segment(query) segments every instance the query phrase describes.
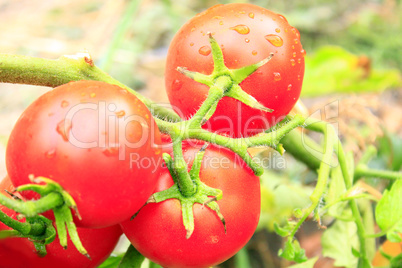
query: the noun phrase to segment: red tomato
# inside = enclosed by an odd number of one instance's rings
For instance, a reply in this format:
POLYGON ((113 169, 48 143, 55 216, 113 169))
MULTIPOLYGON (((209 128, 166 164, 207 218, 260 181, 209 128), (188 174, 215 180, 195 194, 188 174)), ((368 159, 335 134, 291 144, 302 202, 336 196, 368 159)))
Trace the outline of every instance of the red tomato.
MULTIPOLYGON (((52 268, 56 267, 61 268, 83 268, 96 267, 102 263, 111 253, 115 247, 122 233, 119 225, 113 226, 101 229, 95 229, 77 228, 78 233, 84 246, 87 250, 92 260, 79 253, 72 243, 68 238, 68 248, 65 250, 60 246, 58 238, 50 244, 46 246, 47 254, 45 257, 39 257, 35 252, 34 244, 25 238, 8 238, 0 241, 0 267, 5 268, 52 268)), ((4 189, 13 190, 13 186, 7 177, 0 184, 0 191, 4 194, 4 189)), ((16 219, 16 213, 13 211, 1 205, 0 210, 4 212, 11 217, 16 219)), ((12 229, 0 222, 0 230, 8 230, 12 229)))
POLYGON ((176 107, 183 118, 187 118, 195 113, 205 99, 209 89, 206 85, 196 82, 177 71, 177 67, 185 67, 189 70, 208 75, 212 73, 213 65, 211 50, 207 33, 211 32, 223 51, 225 63, 228 68, 234 69, 254 64, 268 57, 270 53, 274 53, 274 57, 266 64, 251 75, 240 84, 243 90, 253 96, 266 107, 273 109, 272 114, 251 108, 234 99, 226 97, 219 103, 215 115, 204 125, 208 129, 228 134, 235 137, 246 136, 262 131, 282 120, 284 116, 288 114, 299 98, 304 74, 304 58, 305 52, 302 47, 298 30, 291 26, 283 16, 263 8, 250 4, 236 3, 215 6, 199 14, 186 23, 175 36, 170 46, 168 53, 165 77, 166 88, 171 104, 176 107))
MULTIPOLYGON (((132 221, 128 220, 121 224, 124 233, 139 252, 148 258, 164 267, 209 267, 220 263, 231 257, 246 244, 255 231, 260 216, 260 185, 259 178, 247 167, 245 163, 229 150, 210 145, 206 151, 203 161, 200 174, 201 179, 207 186, 223 190, 223 198, 217 202, 226 221, 227 233, 225 234, 223 225, 214 211, 200 204, 195 204, 193 208, 195 223, 195 230, 190 238, 186 240, 186 233, 183 223, 180 203, 176 198, 153 204, 146 204, 132 221)), ((166 189, 174 183, 167 169, 163 167, 156 191, 161 191, 166 189)), ((184 157, 191 163, 200 147, 185 146, 184 157)))
MULTIPOLYGON (((88 81, 80 81, 66 84, 46 93, 29 106, 16 123, 8 141, 6 160, 8 173, 15 186, 30 183, 28 178, 30 174, 47 177, 59 183, 74 199, 82 217, 81 221, 75 220, 79 226, 98 228, 114 225, 130 217, 143 205, 154 190, 158 174, 153 173, 152 163, 160 161, 161 156, 160 149, 153 145, 160 142, 160 133, 148 109, 138 98, 119 87, 102 82, 88 81)), ((30 199, 38 196, 31 192, 24 192, 24 196, 30 199)))

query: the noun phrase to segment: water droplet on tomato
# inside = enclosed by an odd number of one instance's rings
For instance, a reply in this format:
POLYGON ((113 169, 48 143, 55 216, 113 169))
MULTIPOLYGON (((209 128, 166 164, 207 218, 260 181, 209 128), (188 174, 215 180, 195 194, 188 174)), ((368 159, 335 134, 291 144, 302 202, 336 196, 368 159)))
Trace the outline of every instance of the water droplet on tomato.
POLYGON ((124 115, 126 114, 124 110, 121 110, 116 112, 115 113, 118 118, 124 117, 122 116, 126 116, 124 115))
POLYGON ((72 123, 70 120, 66 119, 61 121, 57 124, 56 130, 58 134, 59 133, 62 137, 64 141, 68 141, 69 139, 69 135, 72 128, 72 123))
POLYGON ((280 81, 281 79, 281 74, 279 72, 275 72, 273 73, 274 77, 275 82, 276 81, 280 81))
POLYGON ((265 39, 268 41, 273 45, 277 47, 279 47, 283 45, 283 41, 281 37, 277 35, 271 34, 268 35, 267 36, 266 34, 265 39))
POLYGON ((245 42, 248 43, 251 41, 249 39, 245 39, 245 42))
POLYGON ((252 19, 254 19, 254 13, 249 13, 248 16, 252 19))
POLYGON ((300 65, 301 62, 301 58, 297 58, 299 59, 297 60, 300 65))
POLYGON ((303 57, 306 56, 306 51, 303 49, 300 51, 303 57))
POLYGON ((291 65, 294 66, 295 66, 296 63, 294 59, 290 59, 291 65))
POLYGON ((301 79, 301 75, 298 75, 297 77, 300 82, 301 79))
POLYGON ((293 57, 296 57, 296 52, 294 52, 292 53, 293 57))
POLYGON ((290 91, 292 89, 292 85, 290 84, 289 83, 287 90, 290 91))
POLYGON ((295 49, 295 47, 296 46, 292 45, 292 49, 295 49))
POLYGON ((243 11, 240 11, 237 13, 241 14, 245 14, 247 12, 243 11))
POLYGON ((223 19, 225 17, 219 16, 214 16, 213 19, 223 19))
POLYGON ((65 100, 64 99, 61 103, 61 107, 64 108, 68 106, 69 106, 69 102, 65 100))
POLYGON ((181 89, 183 84, 181 80, 177 79, 173 81, 172 85, 172 89, 177 91, 181 89))
POLYGON ((211 48, 208 46, 204 46, 199 49, 199 53, 204 56, 208 56, 211 52, 211 48))
POLYGON ((294 39, 294 43, 297 44, 298 44, 299 40, 298 39, 294 39))
POLYGON ((282 19, 287 22, 289 22, 287 20, 284 16, 280 15, 278 17, 282 19))
POLYGON ((222 21, 220 21, 219 24, 222 25, 225 23, 222 21))
POLYGON ((255 50, 253 50, 252 53, 253 56, 255 56, 259 53, 255 50))
POLYGON ((119 92, 123 94, 128 94, 128 91, 125 89, 120 89, 119 92))
POLYGON ((96 97, 96 93, 91 93, 90 96, 90 98, 95 98, 96 97))
POLYGON ((55 156, 56 152, 56 150, 54 149, 52 149, 46 152, 45 153, 45 157, 51 159, 49 158, 53 158, 55 156))
POLYGON ((191 41, 190 46, 194 46, 194 43, 192 42, 191 41))
POLYGON ((240 24, 240 25, 235 26, 230 28, 232 30, 234 30, 240 34, 245 35, 249 33, 250 31, 249 27, 245 25, 240 24))
POLYGON ((275 32, 280 33, 281 30, 278 28, 277 29, 276 27, 275 32))
POLYGON ((118 155, 119 151, 119 146, 114 146, 112 147, 108 147, 102 151, 103 154, 109 157, 112 156, 118 155))
POLYGON ((191 30, 191 32, 194 32, 196 29, 194 26, 191 30))

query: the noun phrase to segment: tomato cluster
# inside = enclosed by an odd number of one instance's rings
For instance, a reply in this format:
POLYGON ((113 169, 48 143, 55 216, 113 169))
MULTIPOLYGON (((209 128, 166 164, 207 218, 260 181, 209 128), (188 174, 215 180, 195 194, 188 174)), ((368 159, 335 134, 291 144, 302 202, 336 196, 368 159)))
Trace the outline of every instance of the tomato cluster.
MULTIPOLYGON (((211 145, 206 148, 199 175, 202 182, 207 186, 221 190, 223 198, 216 201, 226 222, 226 230, 215 212, 202 204, 195 204, 193 208, 195 229, 190 238, 186 238, 180 201, 174 198, 158 203, 144 205, 152 194, 168 189, 174 183, 171 170, 164 166, 163 153, 168 153, 174 158, 171 148, 165 149, 161 145, 171 143, 167 140, 161 140, 161 134, 155 121, 147 107, 140 100, 125 89, 102 82, 88 81, 78 81, 62 85, 43 95, 27 108, 16 123, 8 142, 6 159, 7 169, 11 181, 4 180, 2 190, 11 182, 16 187, 30 183, 29 177, 43 176, 57 182, 73 197, 82 218, 75 217, 74 221, 78 227, 78 233, 92 260, 88 260, 69 245, 66 251, 56 241, 47 246, 48 255, 40 259, 34 252, 32 244, 23 238, 10 238, 0 242, 0 257, 3 267, 18 267, 29 262, 30 267, 95 267, 110 254, 122 230, 138 251, 151 260, 165 267, 207 267, 221 263, 231 257, 246 244, 256 229, 260 212, 260 180, 238 155, 222 147, 211 145)), ((301 46, 298 31, 289 25, 283 16, 250 4, 231 4, 216 6, 196 16, 183 26, 175 37, 169 49, 166 70, 166 87, 171 103, 183 118, 190 118, 208 95, 208 87, 178 72, 177 67, 184 67, 191 71, 207 75, 211 73, 214 67, 208 35, 212 36, 220 44, 226 67, 236 69, 254 64, 274 53, 272 61, 260 68, 240 84, 243 90, 265 106, 274 110, 270 113, 249 107, 236 100, 226 97, 219 102, 215 113, 203 127, 233 137, 247 136, 260 132, 274 124, 290 111, 299 96, 304 72, 304 51, 301 46)), ((183 154, 190 168, 202 146, 183 141, 183 154)), ((38 199, 39 195, 31 191, 21 191, 22 198, 27 200, 38 199)), ((16 213, 4 207, 0 207, 9 217, 16 218, 16 213)), ((0 230, 9 229, 0 223, 0 230)), ((47 217, 52 218, 52 214, 44 213, 47 217)))

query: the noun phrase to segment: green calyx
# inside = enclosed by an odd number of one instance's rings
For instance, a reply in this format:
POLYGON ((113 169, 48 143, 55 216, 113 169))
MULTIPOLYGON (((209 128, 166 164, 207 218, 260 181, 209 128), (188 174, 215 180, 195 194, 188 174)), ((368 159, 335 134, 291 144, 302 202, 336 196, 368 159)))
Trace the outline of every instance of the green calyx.
POLYGON ((164 159, 174 182, 175 182, 173 186, 163 191, 153 194, 149 199, 147 203, 158 203, 170 199, 178 199, 181 204, 183 222, 186 232, 186 239, 190 238, 195 228, 194 223, 193 207, 195 203, 198 203, 208 207, 215 212, 221 221, 226 234, 226 226, 224 218, 220 211, 218 203, 216 201, 222 198, 222 190, 212 188, 201 182, 199 175, 201 164, 207 145, 205 145, 197 154, 195 158, 189 174, 194 187, 195 191, 192 195, 184 195, 180 188, 178 181, 177 173, 173 167, 173 160, 168 154, 164 153, 164 159))
POLYGON ((216 85, 218 80, 224 77, 230 80, 223 88, 224 89, 223 96, 234 98, 251 107, 257 109, 267 112, 272 112, 273 110, 266 107, 257 101, 254 97, 243 91, 239 84, 259 68, 269 62, 274 55, 272 52, 269 57, 268 57, 257 63, 237 69, 230 69, 226 67, 224 60, 222 51, 215 39, 209 33, 209 38, 211 46, 211 51, 214 64, 214 68, 212 74, 208 75, 190 71, 183 67, 178 67, 177 70, 190 78, 200 83, 207 85, 211 88, 216 85))
POLYGON ((55 237, 56 233, 54 229, 52 221, 38 214, 42 213, 49 210, 53 210, 55 218, 55 222, 60 243, 63 248, 67 248, 67 232, 71 240, 79 252, 90 259, 90 257, 80 241, 75 224, 74 225, 71 209, 74 210, 78 218, 81 218, 78 212, 76 204, 72 197, 57 183, 47 178, 41 177, 34 178, 33 176, 29 179, 34 183, 20 186, 16 188, 16 191, 22 191, 31 190, 41 195, 41 198, 35 201, 23 201, 19 199, 10 199, 3 195, 0 195, 0 204, 12 209, 26 217, 26 224, 12 219, 5 215, 0 214, 0 221, 17 231, 9 235, 14 235, 27 237, 34 241, 36 249, 41 256, 46 254, 45 245, 53 241, 55 237), (45 185, 38 185, 44 181, 45 185), (35 234, 31 235, 32 231, 35 234))

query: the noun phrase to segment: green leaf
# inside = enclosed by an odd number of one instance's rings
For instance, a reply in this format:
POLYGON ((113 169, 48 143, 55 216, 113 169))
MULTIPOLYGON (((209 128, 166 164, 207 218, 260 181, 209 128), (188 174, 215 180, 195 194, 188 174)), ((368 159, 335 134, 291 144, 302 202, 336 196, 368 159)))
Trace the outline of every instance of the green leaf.
POLYGON ((357 265, 358 259, 353 253, 353 248, 358 248, 359 245, 356 226, 354 222, 348 222, 337 220, 332 226, 325 230, 321 239, 322 243, 323 251, 323 256, 328 257, 335 259, 335 266, 339 266, 349 268, 355 268, 357 265))
MULTIPOLYGON (((392 233, 397 232, 402 233, 402 180, 397 180, 392 186, 390 190, 385 190, 381 199, 378 203, 375 212, 376 221, 379 227, 384 231, 388 233, 392 233)), ((391 240, 394 235, 390 234, 391 240)))
POLYGON ((305 262, 289 266, 288 268, 313 268, 315 263, 317 262, 318 258, 319 257, 315 257, 311 259, 310 259, 305 262))
POLYGON ((305 254, 305 250, 301 248, 299 242, 296 240, 292 240, 292 238, 288 238, 287 242, 285 244, 284 249, 280 249, 277 255, 285 259, 299 263, 307 261, 307 258, 305 254))
POLYGON ((98 268, 116 268, 120 262, 122 258, 122 256, 111 256, 103 262, 98 268))
POLYGON ((140 254, 134 247, 135 246, 130 245, 127 251, 123 257, 120 263, 119 268, 140 268, 145 258, 145 257, 140 254))
POLYGON ((324 46, 315 51, 314 55, 306 57, 306 69, 310 72, 306 72, 303 83, 302 96, 313 96, 324 95, 336 92, 354 92, 381 91, 388 88, 396 88, 402 85, 401 73, 395 69, 384 70, 372 69, 368 73, 361 67, 359 67, 359 56, 352 54, 340 47, 334 46, 324 46))
POLYGON ((391 259, 390 263, 390 267, 393 268, 398 268, 402 267, 402 253, 398 255, 391 259))
POLYGON ((399 243, 402 242, 402 238, 401 237, 398 233, 392 232, 388 232, 387 235, 387 239, 391 242, 395 243, 399 243))

